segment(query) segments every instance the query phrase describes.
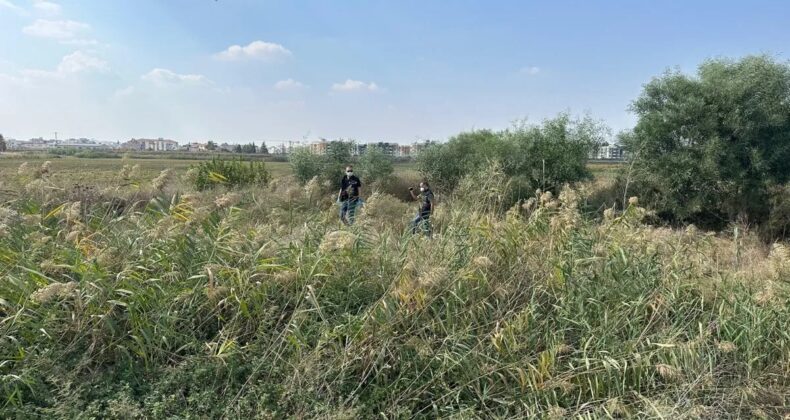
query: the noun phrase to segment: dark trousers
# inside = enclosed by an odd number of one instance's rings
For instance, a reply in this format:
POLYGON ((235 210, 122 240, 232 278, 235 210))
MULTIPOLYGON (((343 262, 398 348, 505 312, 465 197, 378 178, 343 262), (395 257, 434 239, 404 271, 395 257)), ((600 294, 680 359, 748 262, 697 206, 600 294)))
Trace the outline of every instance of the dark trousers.
POLYGON ((430 219, 431 213, 428 211, 422 211, 415 217, 411 223, 412 230, 412 234, 417 234, 418 228, 422 229, 426 236, 430 237, 432 235, 431 228, 430 219))
POLYGON ((341 203, 340 212, 340 218, 342 222, 349 225, 354 223, 355 219, 355 215, 358 202, 358 198, 349 198, 341 203))

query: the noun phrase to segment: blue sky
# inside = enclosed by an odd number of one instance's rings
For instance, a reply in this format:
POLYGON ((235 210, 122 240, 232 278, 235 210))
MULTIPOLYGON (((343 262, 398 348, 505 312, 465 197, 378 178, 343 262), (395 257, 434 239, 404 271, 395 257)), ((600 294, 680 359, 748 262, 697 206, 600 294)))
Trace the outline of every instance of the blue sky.
POLYGON ((672 67, 691 73, 705 58, 767 53, 786 61, 790 56, 790 4, 785 0, 723 1, 624 1, 386 1, 118 0, 84 1, 0 0, 0 134, 21 139, 37 136, 88 137, 119 141, 133 137, 168 137, 184 142, 210 139, 233 142, 294 140, 320 137, 409 143, 419 138, 443 139, 461 131, 476 128, 505 128, 518 118, 536 122, 566 110, 577 115, 588 113, 618 131, 632 127, 635 119, 626 109, 646 81, 672 67))

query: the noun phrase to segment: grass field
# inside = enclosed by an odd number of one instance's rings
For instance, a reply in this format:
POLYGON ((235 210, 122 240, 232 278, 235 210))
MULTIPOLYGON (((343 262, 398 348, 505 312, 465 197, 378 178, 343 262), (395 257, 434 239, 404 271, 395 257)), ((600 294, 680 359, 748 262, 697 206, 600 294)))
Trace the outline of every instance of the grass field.
MULTIPOLYGON (((52 182, 59 185, 71 184, 107 185, 113 182, 121 168, 125 165, 139 165, 141 179, 150 180, 156 177, 163 169, 172 169, 178 175, 185 173, 191 165, 196 164, 200 159, 190 160, 181 158, 177 159, 167 159, 159 157, 133 158, 129 159, 111 158, 99 158, 55 157, 43 155, 19 155, 8 154, 0 156, 0 180, 13 178, 21 164, 25 162, 34 167, 38 167, 46 161, 51 161, 53 172, 52 182)), ((611 178, 622 165, 618 163, 591 163, 589 166, 594 176, 604 178, 611 178)), ((266 166, 274 178, 288 175, 292 172, 287 162, 267 162, 266 166)), ((416 174, 416 163, 401 163, 395 165, 396 174, 416 174)))
MULTIPOLYGON (((10 179, 15 175, 20 164, 26 162, 36 168, 46 161, 51 161, 53 176, 52 181, 59 185, 67 183, 97 185, 106 185, 113 182, 121 168, 125 165, 139 165, 140 174, 142 179, 149 180, 154 179, 163 169, 172 169, 177 175, 181 175, 187 171, 190 166, 196 164, 199 160, 149 158, 144 159, 84 158, 69 157, 55 158, 50 156, 0 156, 0 179, 10 179)), ((284 162, 267 162, 267 167, 274 178, 290 173, 289 165, 284 162)))
MULTIPOLYGON (((415 207, 387 194, 371 194, 352 228, 340 225, 331 192, 314 181, 302 187, 284 179, 265 187, 197 191, 177 178, 157 177, 161 168, 183 171, 191 162, 149 159, 132 161, 147 178, 132 185, 115 185, 123 160, 54 158, 47 173, 30 157, 20 174, 20 159, 0 159, 6 198, 0 203, 0 417, 87 418, 595 418, 618 417, 659 418, 779 418, 790 413, 790 251, 784 244, 766 245, 747 231, 732 236, 654 227, 642 222, 648 211, 632 198, 624 211, 585 212, 589 185, 563 190, 558 198, 546 192, 510 209, 502 202, 505 175, 485 172, 485 179, 471 179, 469 185, 486 185, 487 195, 463 191, 442 197, 432 222, 433 239, 409 234, 415 207), (100 192, 61 185, 69 182, 104 183, 100 192)), ((271 164, 274 174, 287 174, 286 164, 271 164)), ((596 173, 612 173, 614 167, 595 166, 596 173)))

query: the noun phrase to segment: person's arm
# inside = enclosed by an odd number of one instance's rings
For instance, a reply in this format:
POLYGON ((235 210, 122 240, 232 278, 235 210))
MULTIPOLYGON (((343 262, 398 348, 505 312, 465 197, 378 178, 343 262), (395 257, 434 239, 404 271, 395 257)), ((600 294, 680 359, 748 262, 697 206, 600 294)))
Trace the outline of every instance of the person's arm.
POLYGON ((418 196, 414 194, 413 188, 409 188, 409 192, 412 198, 412 199, 416 201, 418 198, 418 196))
POLYGON ((337 197, 337 201, 340 201, 341 199, 342 193, 344 189, 345 185, 345 179, 341 179, 341 186, 338 193, 337 197))
POLYGON ((435 205, 434 196, 432 193, 428 195, 427 200, 429 201, 430 205, 430 209, 429 214, 432 215, 434 211, 435 205))

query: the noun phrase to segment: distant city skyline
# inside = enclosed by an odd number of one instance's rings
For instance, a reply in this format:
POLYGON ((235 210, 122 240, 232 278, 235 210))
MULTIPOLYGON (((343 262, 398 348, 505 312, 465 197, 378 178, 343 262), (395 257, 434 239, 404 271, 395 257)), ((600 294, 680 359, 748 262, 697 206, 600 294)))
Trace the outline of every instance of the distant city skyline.
POLYGON ((363 1, 331 2, 312 0, 285 2, 184 0, 88 1, 0 0, 0 134, 20 140, 51 136, 123 141, 132 138, 171 138, 181 142, 216 140, 237 143, 325 138, 411 143, 419 139, 443 140, 459 132, 479 128, 502 129, 523 118, 534 123, 566 111, 600 119, 616 132, 633 126, 635 118, 627 109, 647 81, 673 67, 690 74, 707 58, 765 53, 788 60, 790 8, 785 0, 632 2, 627 0, 538 2, 534 1, 363 1))

